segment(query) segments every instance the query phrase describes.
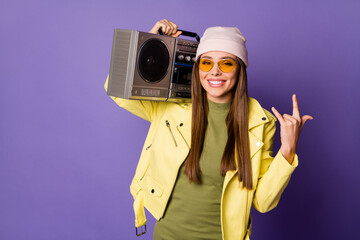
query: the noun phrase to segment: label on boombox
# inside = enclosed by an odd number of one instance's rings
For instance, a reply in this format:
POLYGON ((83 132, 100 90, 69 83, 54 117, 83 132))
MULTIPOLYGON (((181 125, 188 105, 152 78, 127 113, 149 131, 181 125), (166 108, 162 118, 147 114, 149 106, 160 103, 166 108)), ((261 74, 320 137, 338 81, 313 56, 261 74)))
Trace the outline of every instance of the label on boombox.
POLYGON ((107 94, 112 96, 129 99, 182 102, 191 102, 191 82, 192 70, 195 58, 198 42, 189 40, 131 30, 115 29, 112 47, 108 89, 107 94))

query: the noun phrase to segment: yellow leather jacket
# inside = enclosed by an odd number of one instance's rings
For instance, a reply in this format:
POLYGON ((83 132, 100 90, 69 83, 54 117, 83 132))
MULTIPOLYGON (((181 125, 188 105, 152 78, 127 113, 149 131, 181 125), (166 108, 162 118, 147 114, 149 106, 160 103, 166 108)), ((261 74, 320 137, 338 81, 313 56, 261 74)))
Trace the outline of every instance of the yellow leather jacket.
MULTIPOLYGON (((139 227, 146 224, 144 207, 158 220, 163 216, 180 167, 188 154, 191 138, 191 104, 133 100, 111 97, 119 106, 144 119, 151 122, 150 128, 137 166, 136 172, 130 187, 130 191, 134 198, 135 226, 139 227)), ((253 205, 259 212, 266 212, 276 207, 281 195, 288 183, 291 175, 298 164, 298 158, 296 154, 291 166, 279 151, 276 156, 272 157, 273 140, 276 128, 276 118, 269 112, 261 107, 255 99, 248 97, 250 154, 252 163, 253 183, 256 187, 252 190, 246 190, 239 181, 236 170, 227 172, 224 181, 221 200, 221 214, 222 236, 223 240, 248 239, 251 233, 251 221, 250 210, 253 205)), ((104 88, 107 89, 107 81, 104 88)))

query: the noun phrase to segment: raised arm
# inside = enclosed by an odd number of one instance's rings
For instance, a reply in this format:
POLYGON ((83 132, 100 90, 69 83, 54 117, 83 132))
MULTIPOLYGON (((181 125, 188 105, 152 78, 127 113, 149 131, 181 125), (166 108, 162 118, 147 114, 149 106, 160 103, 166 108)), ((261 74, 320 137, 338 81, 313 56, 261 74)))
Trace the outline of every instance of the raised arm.
POLYGON ((261 212, 265 212, 274 208, 278 203, 282 194, 290 179, 292 173, 298 165, 298 157, 296 153, 297 144, 300 134, 305 122, 314 118, 309 115, 300 116, 298 103, 295 93, 292 97, 293 105, 293 115, 285 114, 281 117, 280 113, 274 108, 272 109, 280 124, 281 147, 273 159, 272 154, 273 140, 276 128, 275 119, 267 124, 264 129, 264 144, 263 148, 261 168, 258 182, 254 197, 253 204, 256 209, 261 212))

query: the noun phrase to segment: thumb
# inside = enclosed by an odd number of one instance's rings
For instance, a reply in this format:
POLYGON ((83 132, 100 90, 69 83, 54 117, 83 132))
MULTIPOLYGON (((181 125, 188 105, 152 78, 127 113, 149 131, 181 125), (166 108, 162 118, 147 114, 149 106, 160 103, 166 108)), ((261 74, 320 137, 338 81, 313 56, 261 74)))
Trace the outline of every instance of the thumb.
POLYGON ((171 36, 175 37, 179 37, 182 33, 182 31, 177 31, 176 33, 171 36))
POLYGON ((306 121, 309 120, 313 120, 314 118, 312 116, 308 115, 304 115, 303 117, 302 115, 301 122, 301 128, 302 128, 306 121))

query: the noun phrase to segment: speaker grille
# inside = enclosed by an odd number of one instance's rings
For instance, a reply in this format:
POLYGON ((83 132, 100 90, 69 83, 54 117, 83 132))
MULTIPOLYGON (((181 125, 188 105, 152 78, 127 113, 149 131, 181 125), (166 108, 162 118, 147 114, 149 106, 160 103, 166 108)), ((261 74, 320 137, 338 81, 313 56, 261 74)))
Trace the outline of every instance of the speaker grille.
POLYGON ((141 48, 138 59, 138 69, 141 76, 145 81, 152 82, 157 82, 161 80, 165 77, 167 73, 169 68, 170 62, 169 50, 164 42, 158 39, 153 38, 146 41, 141 48))

